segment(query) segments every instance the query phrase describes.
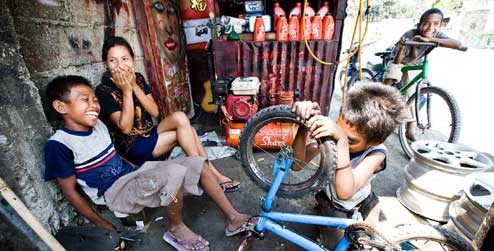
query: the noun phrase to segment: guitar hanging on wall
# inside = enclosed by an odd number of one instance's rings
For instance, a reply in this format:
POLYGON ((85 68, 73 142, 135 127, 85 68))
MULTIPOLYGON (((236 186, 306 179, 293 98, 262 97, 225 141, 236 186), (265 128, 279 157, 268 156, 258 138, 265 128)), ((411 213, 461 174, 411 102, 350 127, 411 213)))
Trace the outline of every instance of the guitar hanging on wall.
POLYGON ((201 107, 205 112, 212 113, 217 113, 218 105, 213 102, 213 95, 211 87, 211 81, 215 81, 214 66, 212 56, 212 51, 211 44, 213 39, 215 39, 217 32, 217 30, 214 11, 209 11, 208 16, 209 14, 209 19, 212 38, 205 47, 205 51, 207 56, 208 70, 209 79, 203 83, 204 95, 201 102, 201 107))
POLYGON ((201 102, 201 107, 205 112, 212 113, 216 113, 217 109, 218 109, 218 105, 213 102, 213 97, 211 89, 211 84, 210 80, 208 80, 203 83, 204 93, 204 95, 201 102))

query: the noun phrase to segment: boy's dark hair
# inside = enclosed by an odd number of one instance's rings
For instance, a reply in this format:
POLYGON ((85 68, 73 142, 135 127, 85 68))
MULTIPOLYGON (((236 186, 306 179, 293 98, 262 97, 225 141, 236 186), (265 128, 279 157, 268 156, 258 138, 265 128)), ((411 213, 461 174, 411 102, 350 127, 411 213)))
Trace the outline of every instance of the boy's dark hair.
POLYGON ((133 59, 134 57, 134 53, 130 45, 127 41, 127 40, 122 37, 116 36, 115 37, 111 37, 106 40, 103 45, 102 52, 102 60, 105 62, 107 58, 108 51, 113 47, 118 46, 122 46, 126 47, 133 59))
POLYGON ((358 132, 365 136, 368 142, 376 144, 383 143, 390 134, 394 131, 396 127, 400 125, 407 116, 405 105, 403 98, 395 88, 380 83, 372 82, 360 82, 350 89, 345 98, 342 111, 344 119, 357 129, 358 132))
POLYGON ((427 10, 421 15, 419 22, 419 26, 424 22, 427 17, 428 16, 434 14, 439 14, 441 15, 441 19, 443 19, 444 15, 442 11, 440 9, 436 8, 432 8, 427 10))
POLYGON ((74 87, 80 85, 85 85, 93 88, 89 81, 85 78, 81 76, 71 75, 65 76, 59 76, 53 79, 48 85, 46 89, 46 95, 48 102, 49 107, 55 100, 59 100, 64 102, 68 102, 68 95, 70 94, 70 90, 74 87))

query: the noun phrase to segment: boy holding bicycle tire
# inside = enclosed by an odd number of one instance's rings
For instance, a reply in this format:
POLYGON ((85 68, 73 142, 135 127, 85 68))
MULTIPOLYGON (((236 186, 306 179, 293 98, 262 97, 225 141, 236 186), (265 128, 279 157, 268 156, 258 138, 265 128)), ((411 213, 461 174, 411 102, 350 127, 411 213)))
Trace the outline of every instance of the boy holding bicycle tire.
MULTIPOLYGON (((292 109, 296 114, 298 119, 306 122, 307 128, 299 128, 293 146, 295 159, 303 160, 307 163, 313 159, 319 151, 316 143, 310 143, 309 136, 316 139, 329 136, 336 143, 337 153, 337 160, 336 169, 332 177, 331 182, 327 187, 325 193, 321 192, 316 195, 316 199, 320 202, 322 211, 325 216, 342 217, 349 218, 358 211, 365 218, 377 204, 377 198, 371 190, 370 182, 375 174, 386 168, 386 149, 383 144, 386 139, 403 121, 406 115, 403 98, 395 88, 372 82, 358 84, 349 90, 344 102, 342 111, 336 123, 327 116, 320 115, 319 103, 308 101, 295 102, 292 109)), ((321 229, 321 239, 324 245, 331 249, 331 245, 336 244, 343 235, 344 231, 326 227, 321 229)), ((294 162, 292 169, 297 171, 303 168, 294 162)))

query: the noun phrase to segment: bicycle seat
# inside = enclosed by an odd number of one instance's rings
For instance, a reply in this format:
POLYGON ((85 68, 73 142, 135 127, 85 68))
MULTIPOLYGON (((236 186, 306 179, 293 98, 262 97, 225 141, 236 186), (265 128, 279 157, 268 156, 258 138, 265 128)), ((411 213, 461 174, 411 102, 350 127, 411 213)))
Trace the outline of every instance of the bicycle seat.
POLYGON ((392 52, 393 51, 384 51, 382 52, 377 52, 376 51, 375 56, 377 56, 381 57, 390 55, 392 52))

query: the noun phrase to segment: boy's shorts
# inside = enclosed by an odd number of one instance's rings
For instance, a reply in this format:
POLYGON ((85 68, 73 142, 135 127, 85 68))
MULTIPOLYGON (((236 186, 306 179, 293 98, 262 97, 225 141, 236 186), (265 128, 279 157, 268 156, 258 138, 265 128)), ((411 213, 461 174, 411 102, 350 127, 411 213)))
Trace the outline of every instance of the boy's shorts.
POLYGON ((199 185, 200 175, 206 159, 202 157, 186 157, 165 161, 150 161, 146 162, 137 170, 121 177, 104 193, 107 207, 114 212, 129 214, 134 214, 140 212, 143 208, 148 207, 152 208, 169 205, 173 201, 183 184, 185 194, 201 195, 203 191, 199 185))

